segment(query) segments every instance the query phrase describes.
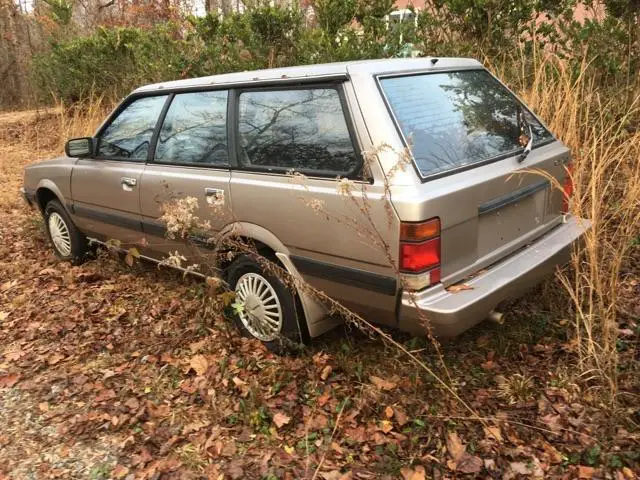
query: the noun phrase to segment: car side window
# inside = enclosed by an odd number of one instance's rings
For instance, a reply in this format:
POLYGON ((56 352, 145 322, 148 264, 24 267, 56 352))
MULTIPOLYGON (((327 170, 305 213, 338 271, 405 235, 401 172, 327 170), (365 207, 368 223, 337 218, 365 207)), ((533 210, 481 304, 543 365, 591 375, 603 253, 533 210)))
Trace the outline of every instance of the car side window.
POLYGON ((228 91, 208 91, 178 94, 174 97, 165 117, 158 139, 155 155, 155 161, 159 163, 222 166, 228 166, 227 126, 226 128, 227 106, 228 91))
POLYGON ((167 97, 166 95, 159 96, 145 97, 135 100, 127 106, 117 116, 102 132, 98 139, 98 146, 97 157, 102 158, 141 161, 146 161, 153 132, 167 97))
POLYGON ((245 91, 239 95, 239 125, 240 159, 244 167, 274 171, 288 171, 292 170, 325 175, 345 175, 355 173, 360 166, 348 128, 339 94, 335 88, 313 88, 307 89, 245 91))

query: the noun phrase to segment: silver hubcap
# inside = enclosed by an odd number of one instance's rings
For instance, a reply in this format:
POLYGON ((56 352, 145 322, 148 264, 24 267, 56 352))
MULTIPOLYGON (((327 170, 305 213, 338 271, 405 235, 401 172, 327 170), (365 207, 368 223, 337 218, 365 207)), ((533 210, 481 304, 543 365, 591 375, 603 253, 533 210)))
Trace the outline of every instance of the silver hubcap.
POLYGON ((48 222, 49 232, 54 246, 61 256, 68 257, 71 253, 71 242, 69 229, 61 216, 58 213, 54 212, 49 215, 48 222))
POLYGON ((256 338, 263 341, 273 341, 279 336, 282 328, 282 309, 277 294, 269 282, 263 277, 256 273, 247 273, 240 277, 235 288, 236 298, 244 307, 239 314, 240 320, 247 330, 256 338))

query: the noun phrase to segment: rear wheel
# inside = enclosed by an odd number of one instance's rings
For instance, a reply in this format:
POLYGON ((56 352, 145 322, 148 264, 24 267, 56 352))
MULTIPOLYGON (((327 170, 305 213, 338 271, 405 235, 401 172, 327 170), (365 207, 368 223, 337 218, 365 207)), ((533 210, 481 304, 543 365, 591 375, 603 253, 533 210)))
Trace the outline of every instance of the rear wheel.
POLYGON ((236 294, 236 300, 234 320, 244 335, 260 340, 271 350, 277 353, 282 353, 297 349, 303 342, 299 325, 295 299, 295 295, 274 273, 267 271, 255 260, 248 256, 242 255, 229 266, 228 273, 229 284, 236 294))
POLYGON ((88 249, 86 237, 77 228, 73 223, 69 216, 58 200, 52 200, 46 204, 44 212, 44 219, 47 235, 53 246, 53 250, 57 257, 63 260, 70 261, 76 265, 84 261, 88 249))

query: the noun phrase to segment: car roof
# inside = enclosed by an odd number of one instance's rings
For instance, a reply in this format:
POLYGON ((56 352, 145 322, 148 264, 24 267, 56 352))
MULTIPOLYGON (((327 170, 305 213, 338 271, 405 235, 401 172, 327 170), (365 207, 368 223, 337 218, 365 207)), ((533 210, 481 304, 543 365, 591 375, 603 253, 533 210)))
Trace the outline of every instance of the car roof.
POLYGON ((423 57, 419 58, 401 58, 374 60, 366 60, 343 62, 297 66, 230 73, 151 84, 136 89, 134 93, 150 92, 167 89, 173 90, 220 85, 273 83, 282 80, 290 81, 295 80, 310 80, 361 74, 376 75, 431 70, 447 70, 483 67, 481 63, 476 60, 467 58, 441 57, 423 57))

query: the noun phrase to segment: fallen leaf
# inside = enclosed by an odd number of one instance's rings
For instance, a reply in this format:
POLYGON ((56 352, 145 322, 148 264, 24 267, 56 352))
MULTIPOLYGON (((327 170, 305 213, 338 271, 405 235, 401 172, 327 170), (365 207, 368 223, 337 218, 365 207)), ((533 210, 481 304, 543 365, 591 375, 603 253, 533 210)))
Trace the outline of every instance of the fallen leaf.
POLYGON ((509 466, 512 472, 519 475, 524 475, 529 476, 532 472, 532 470, 528 467, 526 463, 522 462, 511 462, 509 466))
POLYGON ((454 462, 457 462, 463 456, 466 451, 466 449, 464 445, 458 437, 457 433, 453 432, 449 432, 447 435, 446 445, 447 443, 447 449, 454 462))
POLYGON ((18 347, 10 347, 9 349, 5 351, 4 355, 6 360, 9 361, 13 361, 18 360, 24 356, 26 354, 18 347))
POLYGON ((318 404, 320 407, 324 407, 331 398, 331 394, 330 390, 326 390, 318 399, 318 404))
POLYGON ((352 472, 350 471, 343 474, 338 470, 334 470, 327 472, 321 472, 320 475, 324 480, 352 480, 352 472))
POLYGON ((382 419, 380 428, 384 433, 388 433, 393 429, 393 425, 391 421, 387 420, 383 420, 382 419))
POLYGON ((401 409, 397 408, 394 411, 394 415, 396 422, 399 426, 403 426, 408 422, 408 418, 406 414, 401 409))
POLYGON ((104 389, 106 390, 101 390, 95 398, 96 403, 97 402, 101 402, 110 400, 114 398, 117 396, 114 390, 110 389, 104 389))
POLYGON ((9 375, 0 376, 0 388, 6 387, 9 388, 13 387, 18 381, 21 375, 17 374, 7 374, 9 375))
POLYGON ((184 426, 182 433, 184 435, 199 431, 204 428, 210 425, 211 422, 206 420, 199 420, 188 424, 184 426))
POLYGON ((391 418, 392 418, 394 414, 394 410, 389 406, 387 406, 384 411, 385 417, 390 419, 391 418))
POLYGON ((242 387, 247 385, 245 381, 236 376, 235 375, 232 379, 233 382, 236 387, 242 387))
POLYGON ((323 369, 320 376, 323 381, 327 380, 332 371, 332 367, 329 365, 328 365, 323 368, 323 369))
POLYGON ((59 273, 56 269, 50 268, 45 268, 39 272, 39 275, 56 275, 59 273))
POLYGON ((487 439, 500 443, 504 440, 503 439, 500 427, 496 426, 486 426, 488 427, 484 427, 484 432, 487 439))
POLYGON ((202 350, 208 341, 208 337, 203 339, 189 344, 189 349, 190 349, 192 353, 197 353, 202 350))
POLYGON ((136 397, 131 397, 127 399, 127 401, 123 404, 131 410, 137 411, 139 407, 139 402, 136 397))
POLYGON ((290 455, 293 455, 295 448, 291 446, 286 446, 285 444, 284 448, 285 452, 290 455))
POLYGON ((56 352, 51 355, 47 358, 47 361, 49 365, 55 365, 65 358, 65 356, 61 354, 56 352))
POLYGON ((231 441, 226 442, 222 450, 221 455, 227 457, 234 457, 236 454, 237 450, 236 443, 234 440, 229 440, 231 441))
POLYGON ((461 459, 456 463, 456 471, 467 474, 476 474, 480 472, 483 467, 483 463, 482 459, 476 456, 465 453, 461 459))
POLYGON ((290 417, 280 412, 277 412, 273 417, 273 423, 277 426, 275 427, 280 428, 290 422, 290 417))
POLYGON ((395 389, 397 386, 397 384, 393 382, 386 380, 376 376, 372 376, 371 375, 370 380, 374 385, 382 390, 389 391, 395 389))
POLYGON ((469 290, 473 290, 473 287, 463 283, 459 284, 452 285, 446 288, 447 291, 451 293, 458 293, 462 291, 469 290))
POLYGON ((487 470, 492 471, 496 469, 495 459, 484 459, 484 468, 487 470))
POLYGON ((552 464, 558 464, 564 462, 565 458, 554 446, 546 442, 542 442, 542 446, 548 458, 548 461, 552 464))
POLYGON ((198 376, 203 376, 209 368, 209 364, 207 358, 202 355, 196 355, 190 359, 190 367, 195 371, 198 376))
POLYGON ((360 426, 352 428, 346 428, 344 433, 347 438, 354 442, 363 443, 368 440, 368 435, 364 427, 365 426, 360 425, 360 426))
POLYGON ((341 455, 343 453, 343 449, 342 448, 336 441, 332 442, 330 446, 332 450, 341 455))
POLYGON ((244 472, 240 463, 235 463, 227 467, 227 472, 231 478, 233 480, 237 480, 244 477, 244 472))
POLYGON ((163 418, 168 416, 171 412, 169 405, 163 404, 155 406, 152 402, 147 402, 147 407, 149 414, 152 418, 163 418))
POLYGON ((404 480, 425 480, 426 474, 424 467, 418 464, 414 469, 407 467, 403 467, 400 472, 404 480))
POLYGON ((128 250, 126 255, 125 257, 125 261, 128 266, 132 267, 135 259, 140 257, 140 254, 137 248, 133 247, 128 250))
POLYGON ((447 436, 447 449, 452 458, 452 461, 448 461, 447 464, 451 470, 468 474, 480 472, 483 466, 483 461, 478 457, 467 453, 464 445, 455 432, 449 432, 447 436))
POLYGON ((159 451, 159 455, 162 456, 166 455, 178 441, 179 439, 178 435, 174 435, 166 441, 161 447, 159 451))
POLYGON ((307 427, 311 430, 319 430, 328 427, 328 419, 323 413, 319 413, 313 416, 309 419, 307 423, 307 427))
POLYGON ((592 467, 582 465, 578 465, 578 475, 580 479, 591 479, 593 476, 595 469, 592 467))
POLYGON ((126 467, 119 464, 111 471, 112 478, 121 479, 125 478, 128 474, 130 470, 126 467))
POLYGON ((545 423, 550 430, 554 432, 559 432, 563 429, 560 415, 555 415, 550 413, 540 417, 540 420, 545 423))

